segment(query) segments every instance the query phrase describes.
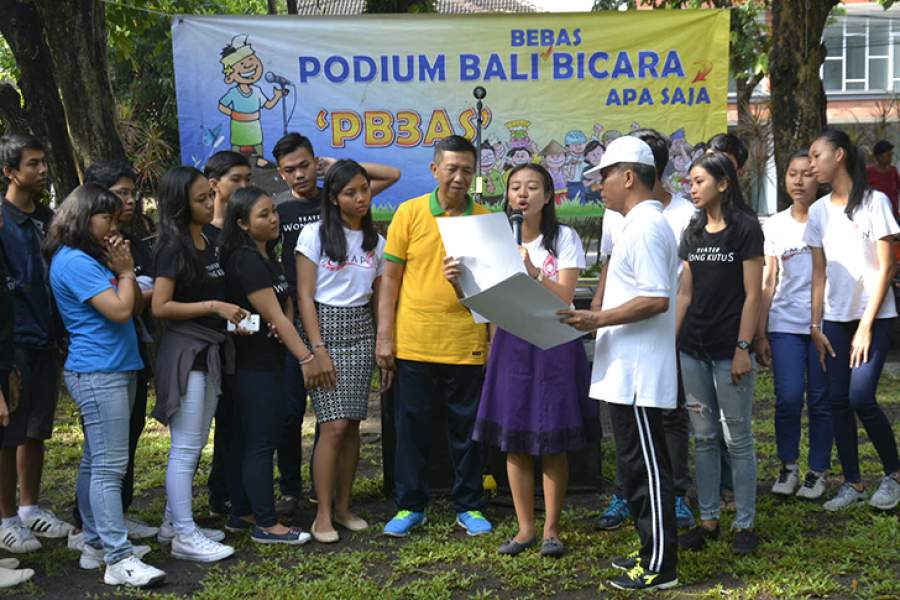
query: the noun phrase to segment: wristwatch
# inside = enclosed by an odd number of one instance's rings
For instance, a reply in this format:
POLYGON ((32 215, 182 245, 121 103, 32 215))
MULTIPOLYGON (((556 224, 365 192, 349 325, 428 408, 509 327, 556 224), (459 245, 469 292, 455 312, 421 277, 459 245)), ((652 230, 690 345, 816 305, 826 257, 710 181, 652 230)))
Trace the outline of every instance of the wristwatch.
POLYGON ((737 348, 742 349, 740 350, 748 351, 750 348, 750 343, 744 340, 738 340, 737 345, 736 343, 737 348))

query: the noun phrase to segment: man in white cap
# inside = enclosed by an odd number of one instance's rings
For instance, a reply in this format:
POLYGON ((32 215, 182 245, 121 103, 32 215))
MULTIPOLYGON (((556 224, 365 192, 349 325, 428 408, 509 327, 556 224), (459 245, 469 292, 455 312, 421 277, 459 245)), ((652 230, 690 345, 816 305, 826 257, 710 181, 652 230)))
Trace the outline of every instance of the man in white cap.
POLYGON ((656 178, 654 158, 648 143, 629 135, 612 141, 596 170, 600 172, 603 197, 608 208, 624 215, 624 224, 610 258, 601 310, 560 310, 562 321, 584 331, 597 330, 590 397, 608 402, 616 444, 617 468, 623 476, 623 491, 640 538, 641 549, 628 557, 613 559, 613 566, 626 573, 608 582, 616 588, 630 590, 666 589, 678 585, 676 570, 677 535, 671 467, 665 439, 662 411, 676 408, 677 390, 675 355, 675 315, 677 284, 677 249, 672 231, 662 213, 662 204, 652 196, 656 178))

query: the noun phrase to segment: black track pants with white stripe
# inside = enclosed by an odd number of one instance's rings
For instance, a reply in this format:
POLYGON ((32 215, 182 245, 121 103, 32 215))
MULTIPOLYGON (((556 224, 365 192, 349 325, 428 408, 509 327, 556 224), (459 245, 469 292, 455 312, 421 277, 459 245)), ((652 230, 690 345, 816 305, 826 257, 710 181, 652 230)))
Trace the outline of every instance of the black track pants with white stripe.
POLYGON ((641 546, 640 551, 641 565, 644 569, 660 573, 675 573, 677 560, 677 528, 674 509, 674 498, 671 466, 666 444, 663 409, 649 408, 608 403, 616 445, 617 467, 623 478, 624 497, 629 504, 631 515, 639 534, 641 546))

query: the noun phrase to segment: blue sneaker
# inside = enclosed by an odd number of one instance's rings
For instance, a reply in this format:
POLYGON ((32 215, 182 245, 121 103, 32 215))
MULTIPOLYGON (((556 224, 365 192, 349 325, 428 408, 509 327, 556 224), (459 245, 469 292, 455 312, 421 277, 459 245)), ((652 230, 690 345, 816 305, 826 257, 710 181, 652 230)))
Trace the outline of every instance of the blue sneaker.
POLYGON ((491 524, 480 511, 465 511, 457 514, 456 524, 464 528, 468 536, 476 536, 491 533, 493 528, 491 524))
POLYGON ((400 510, 385 526, 383 530, 384 535, 395 537, 406 537, 412 529, 425 523, 426 519, 424 512, 416 512, 405 510, 400 510))
POLYGON ((598 522, 598 527, 603 530, 612 530, 621 526, 626 522, 630 515, 630 511, 628 506, 624 499, 613 493, 609 504, 598 522))
POLYGON ((675 511, 677 526, 678 529, 684 529, 693 528, 695 525, 695 519, 690 509, 687 505, 683 496, 677 496, 675 500, 675 511))

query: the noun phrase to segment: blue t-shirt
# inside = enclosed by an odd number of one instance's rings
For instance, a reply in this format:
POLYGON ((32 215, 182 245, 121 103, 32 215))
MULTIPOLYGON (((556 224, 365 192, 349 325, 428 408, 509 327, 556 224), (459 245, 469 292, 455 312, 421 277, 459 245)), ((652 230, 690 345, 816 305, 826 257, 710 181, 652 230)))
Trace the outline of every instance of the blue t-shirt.
POLYGON ((219 103, 236 111, 242 113, 254 113, 259 111, 268 100, 262 91, 258 86, 250 85, 251 93, 248 95, 243 94, 238 85, 230 89, 220 98, 219 103))
POLYGON ((80 373, 137 371, 144 367, 139 354, 137 337, 132 319, 125 323, 116 323, 106 318, 89 303, 90 299, 107 290, 117 288, 116 276, 105 266, 83 251, 63 245, 53 257, 50 270, 50 282, 62 320, 70 336, 68 355, 65 365, 66 370, 80 373))

